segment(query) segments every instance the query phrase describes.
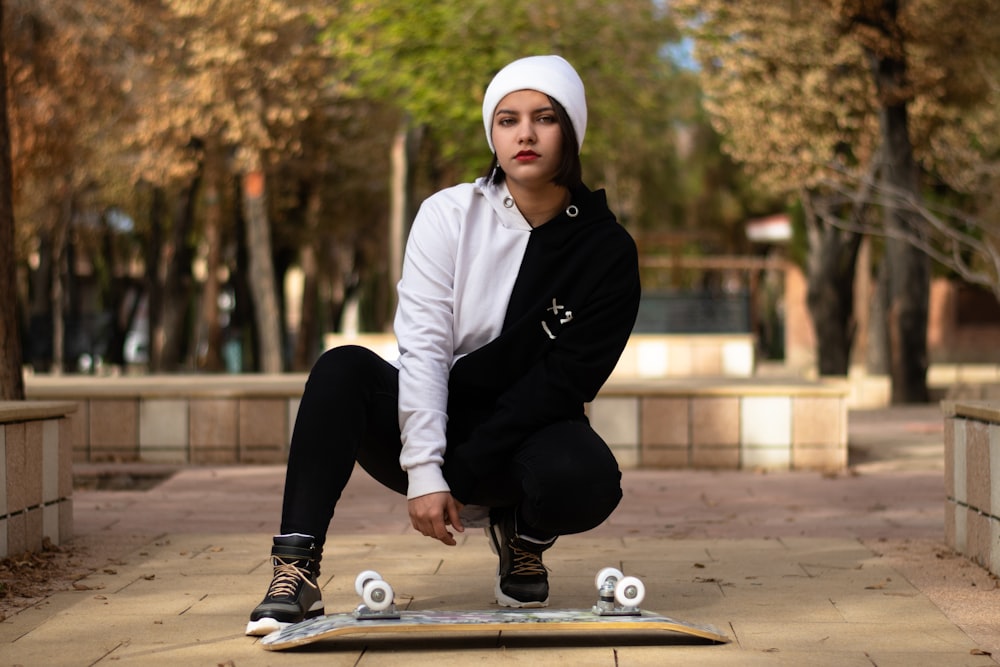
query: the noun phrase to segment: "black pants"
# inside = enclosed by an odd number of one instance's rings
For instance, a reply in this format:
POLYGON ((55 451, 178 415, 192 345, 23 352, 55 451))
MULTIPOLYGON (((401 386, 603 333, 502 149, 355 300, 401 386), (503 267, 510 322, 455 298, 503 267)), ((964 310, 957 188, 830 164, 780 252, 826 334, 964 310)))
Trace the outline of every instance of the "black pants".
MULTIPOLYGON (((335 508, 357 462, 376 480, 402 495, 407 492, 407 474, 398 466, 401 446, 397 406, 399 370, 369 350, 359 346, 345 346, 326 351, 314 365, 304 391, 292 435, 284 491, 281 532, 313 535, 322 545, 335 508)), ((497 507, 517 507, 522 531, 537 537, 577 533, 591 529, 606 519, 621 500, 620 471, 606 443, 583 421, 566 421, 551 424, 528 437, 513 454, 508 468, 481 482, 469 503, 497 507)))

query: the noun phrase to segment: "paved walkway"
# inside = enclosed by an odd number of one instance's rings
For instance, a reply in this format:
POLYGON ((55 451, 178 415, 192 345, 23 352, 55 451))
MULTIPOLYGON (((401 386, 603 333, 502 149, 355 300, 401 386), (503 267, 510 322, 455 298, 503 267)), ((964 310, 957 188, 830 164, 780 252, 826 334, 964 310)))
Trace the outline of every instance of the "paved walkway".
MULTIPOLYGON (((1000 592, 990 574, 951 553, 943 543, 942 421, 938 409, 922 407, 851 413, 852 471, 835 477, 806 473, 759 474, 734 472, 636 471, 625 474, 625 498, 612 519, 588 534, 563 538, 547 555, 554 607, 589 607, 594 600, 593 574, 611 564, 643 579, 648 590, 644 607, 684 620, 714 625, 733 640, 725 645, 601 643, 589 638, 567 646, 552 646, 545 636, 496 635, 448 641, 354 641, 283 653, 267 652, 242 633, 249 610, 258 602, 269 580, 268 540, 277 523, 284 469, 276 466, 187 468, 149 491, 79 491, 75 496, 76 544, 104 555, 105 563, 70 591, 58 593, 0 624, 0 663, 22 665, 436 665, 498 664, 635 665, 690 664, 706 665, 995 666, 1000 652, 1000 592)), ((454 548, 418 536, 409 528, 403 501, 359 473, 348 487, 327 543, 322 583, 329 612, 354 608, 353 577, 360 569, 377 569, 396 587, 399 604, 410 609, 490 608, 495 560, 481 531, 469 530, 454 548)))

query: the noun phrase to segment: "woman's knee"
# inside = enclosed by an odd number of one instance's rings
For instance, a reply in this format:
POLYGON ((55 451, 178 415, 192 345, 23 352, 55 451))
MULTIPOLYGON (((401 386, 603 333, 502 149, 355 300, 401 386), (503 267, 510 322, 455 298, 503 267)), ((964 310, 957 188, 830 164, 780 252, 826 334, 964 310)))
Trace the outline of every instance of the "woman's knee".
POLYGON ((607 445, 587 424, 575 423, 549 434, 547 441, 534 455, 523 461, 524 515, 535 528, 559 534, 568 534, 586 531, 602 523, 618 505, 622 496, 620 471, 616 460, 607 445))
POLYGON ((327 379, 333 377, 342 376, 346 379, 353 379, 360 376, 376 362, 386 363, 368 348, 356 345, 344 345, 326 350, 315 362, 310 372, 310 379, 317 378, 327 379))
POLYGON ((531 526, 546 533, 560 535, 580 533, 593 529, 605 521, 617 507, 622 497, 619 472, 617 475, 608 474, 599 479, 580 480, 561 487, 551 484, 538 486, 535 493, 526 491, 522 504, 522 514, 531 526))
POLYGON ((330 349, 322 354, 313 365, 306 384, 306 393, 318 391, 323 394, 366 396, 376 392, 387 392, 394 393, 396 389, 397 370, 373 351, 357 345, 348 345, 330 349))

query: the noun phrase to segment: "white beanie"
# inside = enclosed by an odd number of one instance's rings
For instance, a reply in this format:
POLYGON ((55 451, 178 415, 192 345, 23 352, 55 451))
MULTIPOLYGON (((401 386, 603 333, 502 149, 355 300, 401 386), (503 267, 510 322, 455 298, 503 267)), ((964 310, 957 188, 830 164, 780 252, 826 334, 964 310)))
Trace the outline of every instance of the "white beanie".
POLYGON ((499 71, 486 89, 483 104, 483 117, 487 141, 491 151, 495 153, 491 133, 494 112, 501 100, 509 93, 520 90, 536 90, 553 98, 564 107, 572 123, 578 143, 578 150, 582 148, 587 122, 587 107, 584 86, 582 80, 569 62, 557 55, 524 57, 509 64, 499 71))

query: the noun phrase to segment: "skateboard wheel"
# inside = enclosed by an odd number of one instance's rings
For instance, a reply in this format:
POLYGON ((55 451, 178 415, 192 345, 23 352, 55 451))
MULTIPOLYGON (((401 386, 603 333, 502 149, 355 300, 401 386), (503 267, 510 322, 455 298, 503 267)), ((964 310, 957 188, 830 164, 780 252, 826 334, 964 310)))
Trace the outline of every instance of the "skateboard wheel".
POLYGON ((613 586, 624 577, 622 571, 613 567, 605 567, 598 572, 595 581, 596 587, 599 591, 603 587, 607 579, 612 578, 615 580, 612 584, 613 586))
POLYGON ((392 588, 385 580, 376 580, 370 579, 364 585, 362 596, 364 604, 373 612, 383 611, 391 607, 394 601, 394 593, 392 588))
POLYGON ((615 599, 617 603, 623 607, 632 608, 638 607, 644 599, 645 595, 645 587, 641 580, 635 577, 629 576, 623 578, 618 581, 615 587, 615 599))
POLYGON ((365 570, 358 574, 355 580, 355 590, 357 595, 362 596, 364 593, 365 584, 370 581, 380 581, 384 579, 378 572, 371 570, 365 570))

